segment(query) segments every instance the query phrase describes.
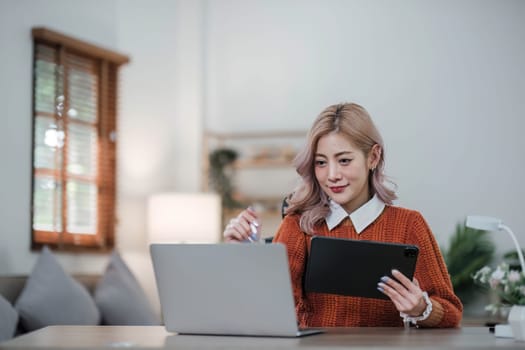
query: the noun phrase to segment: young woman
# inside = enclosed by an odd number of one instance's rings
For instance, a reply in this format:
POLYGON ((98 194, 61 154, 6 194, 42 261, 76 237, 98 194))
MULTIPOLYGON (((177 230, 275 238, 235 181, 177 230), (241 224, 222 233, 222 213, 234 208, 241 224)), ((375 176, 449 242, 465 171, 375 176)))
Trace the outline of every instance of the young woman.
MULTIPOLYGON (((294 163, 303 183, 293 192, 286 215, 273 241, 286 244, 298 319, 301 327, 401 326, 406 322, 425 327, 458 327, 462 316, 462 304, 453 291, 447 269, 435 239, 429 227, 419 212, 394 206, 391 202, 397 198, 392 188, 385 185, 384 166, 384 148, 382 138, 366 110, 357 104, 347 103, 328 107, 318 116, 309 132, 307 145, 297 156, 294 163), (359 240, 369 240, 413 244, 419 246, 420 252, 413 281, 398 271, 392 270, 392 278, 382 278, 376 287, 391 300, 386 300, 318 293, 306 293, 301 286, 311 239, 313 235, 359 240)), ((250 224, 259 225, 256 213, 249 207, 229 223, 224 232, 225 241, 247 241, 251 233, 250 224)))

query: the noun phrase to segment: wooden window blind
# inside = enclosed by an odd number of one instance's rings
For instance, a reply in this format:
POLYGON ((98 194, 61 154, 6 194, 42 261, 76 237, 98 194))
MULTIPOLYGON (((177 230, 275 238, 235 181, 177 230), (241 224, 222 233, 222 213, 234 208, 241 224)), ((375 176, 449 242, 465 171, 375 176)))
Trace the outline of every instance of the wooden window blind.
POLYGON ((33 28, 33 38, 33 171, 32 194, 32 249, 45 244, 64 250, 109 250, 114 244, 116 189, 116 129, 118 78, 118 67, 129 61, 128 57, 84 42, 44 28, 33 28))

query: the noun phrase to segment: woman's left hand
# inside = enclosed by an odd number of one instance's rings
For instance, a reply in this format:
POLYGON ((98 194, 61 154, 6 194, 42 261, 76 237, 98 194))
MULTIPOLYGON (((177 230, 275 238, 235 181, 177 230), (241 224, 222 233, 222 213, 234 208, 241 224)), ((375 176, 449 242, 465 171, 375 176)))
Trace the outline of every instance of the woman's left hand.
POLYGON ((385 276, 381 280, 378 284, 378 289, 391 299, 398 311, 402 312, 410 316, 415 317, 420 316, 426 308, 426 304, 423 297, 423 293, 419 286, 418 280, 414 278, 412 281, 396 269, 392 270, 392 275, 395 279, 385 276))

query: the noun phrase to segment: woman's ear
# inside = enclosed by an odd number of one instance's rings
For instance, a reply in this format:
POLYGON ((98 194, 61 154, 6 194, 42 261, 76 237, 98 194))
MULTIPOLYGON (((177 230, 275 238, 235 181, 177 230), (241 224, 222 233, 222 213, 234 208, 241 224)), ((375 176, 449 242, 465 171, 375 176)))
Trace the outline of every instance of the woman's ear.
POLYGON ((380 145, 375 143, 369 152, 367 161, 369 169, 373 171, 377 166, 378 165, 381 158, 381 156, 382 150, 380 145))

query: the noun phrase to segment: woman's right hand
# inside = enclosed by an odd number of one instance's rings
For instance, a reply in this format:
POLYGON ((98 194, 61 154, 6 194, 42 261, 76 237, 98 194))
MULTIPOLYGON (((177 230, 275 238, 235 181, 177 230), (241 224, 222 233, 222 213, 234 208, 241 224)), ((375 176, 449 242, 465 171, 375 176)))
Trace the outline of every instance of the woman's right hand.
POLYGON ((224 241, 229 242, 251 242, 256 241, 260 238, 261 226, 257 214, 253 208, 249 207, 241 212, 237 217, 230 220, 223 233, 224 241), (254 240, 251 225, 255 226, 257 230, 257 234, 254 240))

